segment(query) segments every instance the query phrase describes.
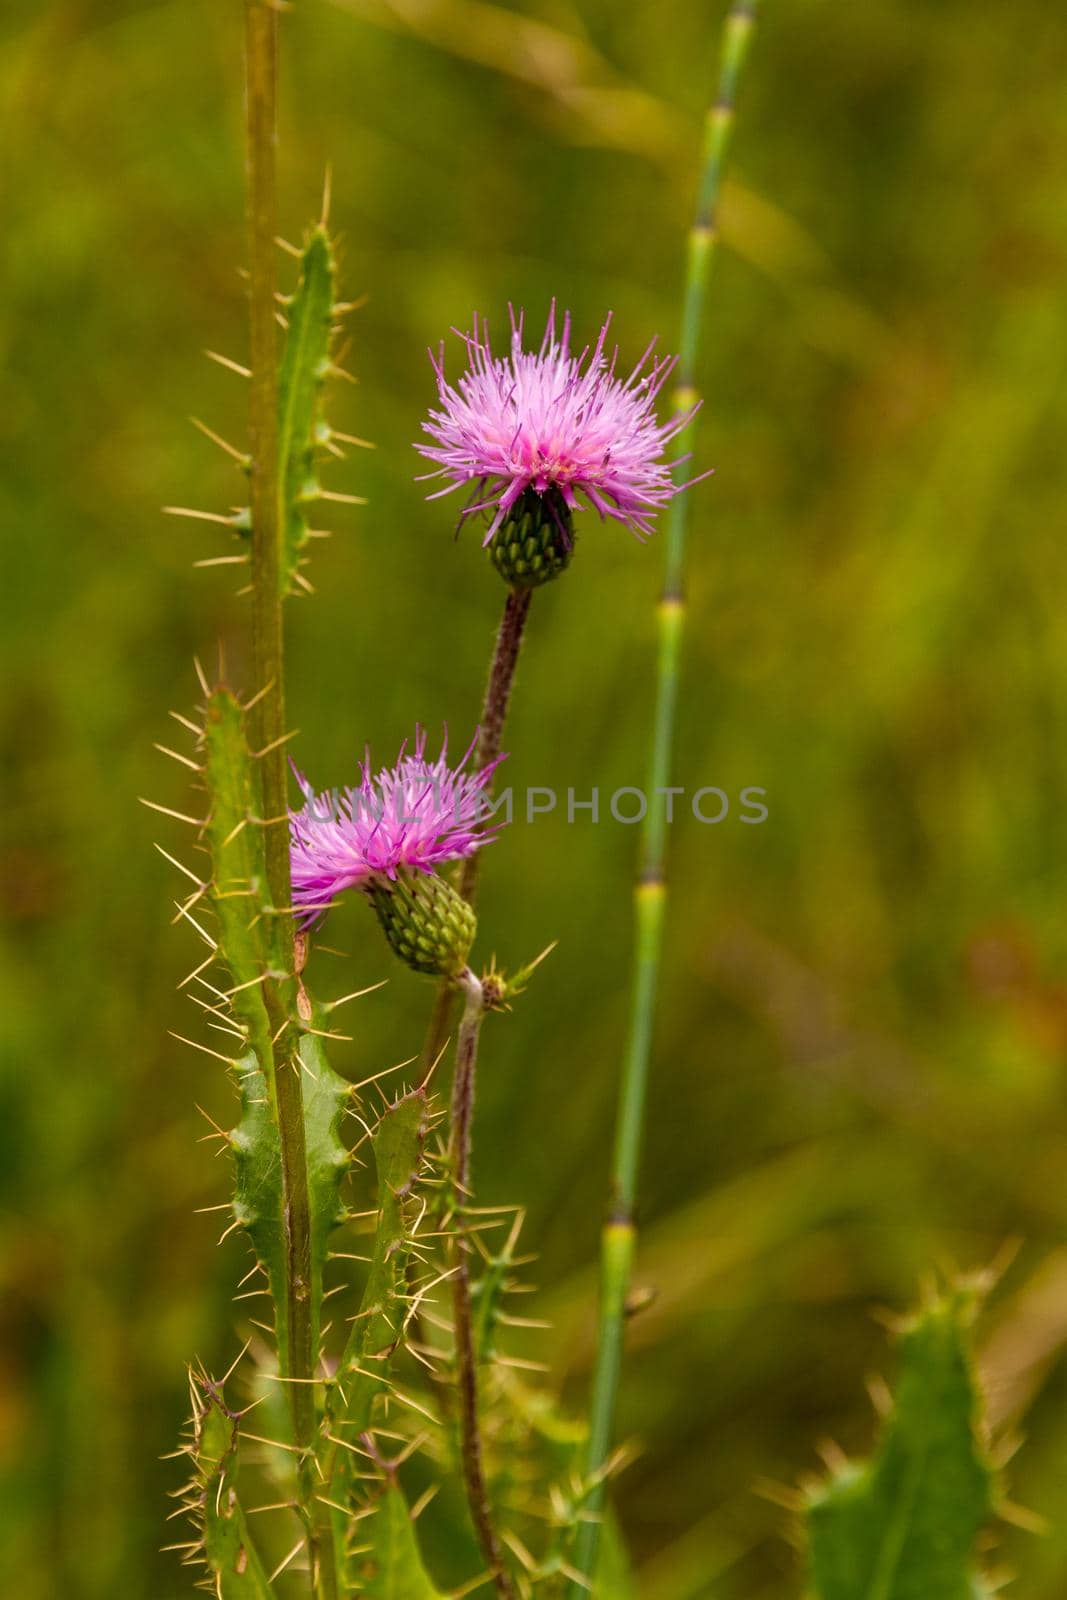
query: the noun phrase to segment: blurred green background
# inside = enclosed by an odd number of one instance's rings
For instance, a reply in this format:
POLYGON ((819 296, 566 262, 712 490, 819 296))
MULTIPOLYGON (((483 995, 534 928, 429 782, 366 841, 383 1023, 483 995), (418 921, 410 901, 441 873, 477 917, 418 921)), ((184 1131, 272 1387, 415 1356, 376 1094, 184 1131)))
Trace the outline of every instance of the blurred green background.
MULTIPOLYGON (((931 1267, 982 1265, 1019 1240, 982 1331, 996 1423, 1027 1438, 1012 1467, 1013 1496, 1049 1519, 1045 1537, 1008 1531, 999 1549, 1026 1600, 1056 1600, 1067 1586, 1067 1048, 1065 481, 1067 25, 1047 3, 767 3, 745 82, 705 345, 700 462, 716 474, 693 492, 691 607, 678 782, 768 789, 766 825, 677 823, 671 842, 674 890, 647 1146, 640 1276, 659 1296, 633 1325, 621 1423, 643 1446, 617 1495, 646 1600, 780 1600, 803 1586, 789 1516, 758 1490, 815 1470, 820 1439, 863 1450, 873 1431, 864 1378, 892 1368, 874 1308, 906 1306, 931 1267)), ((217 1219, 193 1214, 227 1194, 193 1102, 225 1115, 229 1093, 211 1063, 168 1037, 197 1025, 175 982, 198 958, 190 930, 167 925, 179 881, 151 845, 181 849, 182 832, 136 798, 189 807, 183 774, 151 749, 197 696, 191 658, 223 642, 239 677, 244 619, 229 570, 192 570, 223 548, 212 528, 162 517, 163 502, 227 508, 242 492, 232 467, 186 424, 192 412, 240 441, 243 386, 201 351, 243 355, 241 11, 233 0, 9 2, 0 21, 0 517, 5 533, 2 729, 5 779, 0 1376, 0 1590, 23 1600, 178 1600, 190 1582, 161 1546, 189 1357, 224 1367, 236 1350, 229 1296, 244 1251, 214 1248, 217 1219)), ((601 0, 299 0, 284 23, 281 207, 291 238, 314 213, 330 161, 347 293, 364 294, 335 420, 379 445, 332 471, 331 486, 370 496, 315 553, 316 599, 292 605, 290 711, 313 782, 346 781, 368 741, 384 760, 418 721, 472 730, 502 590, 470 535, 454 543, 451 504, 425 504, 411 447, 433 388, 424 348, 479 309, 502 336, 508 299, 538 323, 557 294, 588 335, 613 308, 624 361, 676 329, 682 254, 723 5, 601 0)), ((486 859, 481 946, 512 962, 561 941, 526 1000, 488 1036, 476 1145, 481 1196, 526 1203, 553 1369, 577 1404, 589 1372, 595 1255, 625 1009, 634 830, 557 816, 511 830, 486 859)), ((642 782, 660 552, 590 523, 568 578, 537 597, 510 735, 509 781, 603 791, 642 782)), ((418 1050, 431 990, 393 965, 363 906, 338 912, 314 979, 330 995, 388 976, 390 986, 352 1008, 338 1066, 359 1077, 418 1050)))

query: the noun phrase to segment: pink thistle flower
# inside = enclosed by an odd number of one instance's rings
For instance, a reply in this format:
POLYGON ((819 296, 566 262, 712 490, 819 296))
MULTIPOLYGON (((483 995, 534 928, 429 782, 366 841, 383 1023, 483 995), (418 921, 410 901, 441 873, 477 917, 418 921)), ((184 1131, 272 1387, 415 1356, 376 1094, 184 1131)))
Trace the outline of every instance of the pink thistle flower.
POLYGON ((371 890, 383 880, 395 880, 402 869, 430 875, 442 864, 466 857, 494 838, 501 824, 484 826, 487 807, 486 789, 502 755, 476 773, 465 770, 475 743, 454 769, 447 762, 447 733, 435 762, 425 757, 426 733, 419 727, 411 754, 402 746, 396 765, 372 776, 368 751, 358 786, 316 794, 302 774, 293 769, 306 801, 301 810, 290 812, 290 843, 293 905, 301 925, 308 928, 320 920, 343 889, 371 890))
POLYGON ((487 322, 465 335, 469 366, 454 387, 445 377, 443 343, 437 357, 430 353, 441 405, 422 426, 434 443, 415 447, 439 468, 427 478, 448 478, 448 485, 428 497, 434 499, 468 483, 481 486, 460 518, 495 507, 485 541, 486 545, 528 489, 542 496, 555 488, 569 513, 590 504, 603 518, 615 518, 642 540, 652 534, 655 512, 689 484, 676 484, 663 457, 665 447, 691 420, 697 405, 659 424, 654 402, 676 365, 677 357, 654 357, 654 339, 627 379, 616 377, 617 347, 608 359, 605 347, 612 316, 605 321, 595 345, 575 356, 570 349, 571 320, 568 312, 557 336, 554 301, 538 353, 523 350, 523 315, 511 317, 510 355, 501 359, 492 354, 487 322))

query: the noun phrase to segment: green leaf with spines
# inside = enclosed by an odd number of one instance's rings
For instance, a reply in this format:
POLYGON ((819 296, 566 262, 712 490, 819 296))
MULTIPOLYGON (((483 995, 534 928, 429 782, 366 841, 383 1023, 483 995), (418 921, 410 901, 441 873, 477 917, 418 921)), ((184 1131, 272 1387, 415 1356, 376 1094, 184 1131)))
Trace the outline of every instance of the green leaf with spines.
POLYGON ((286 978, 276 912, 271 908, 267 876, 259 776, 248 746, 245 711, 232 691, 219 685, 208 697, 204 717, 205 778, 211 805, 205 831, 212 862, 211 902, 218 922, 220 954, 235 981, 230 1004, 236 1018, 260 1044, 262 1055, 270 1056, 270 1030, 261 982, 266 973, 286 978))
MULTIPOLYGON (((234 1074, 240 1098, 240 1118, 228 1137, 233 1155, 235 1179, 234 1214, 249 1235, 258 1260, 266 1273, 275 1304, 279 1306, 278 1291, 284 1284, 284 1208, 280 1159, 277 1144, 277 1129, 266 1079, 255 1050, 249 1050, 234 1063, 234 1074)), ((279 1327, 275 1332, 281 1341, 283 1331, 279 1327)))
MULTIPOLYGON (((498 1411, 504 1409, 504 1440, 498 1443, 497 1456, 505 1462, 521 1461, 538 1474, 532 1480, 527 1474, 521 1486, 516 1478, 498 1470, 492 1484, 497 1499, 512 1500, 518 1490, 527 1505, 534 1499, 552 1504, 553 1514, 549 1537, 533 1571, 528 1574, 532 1592, 545 1600, 556 1600, 570 1589, 575 1536, 585 1514, 590 1484, 581 1476, 589 1429, 584 1421, 564 1415, 557 1398, 545 1390, 532 1387, 509 1368, 498 1373, 498 1411)), ((603 1512, 602 1535, 598 1546, 596 1578, 592 1592, 597 1600, 634 1600, 636 1583, 616 1514, 609 1501, 603 1512)))
POLYGON ((330 347, 335 318, 335 264, 332 244, 324 226, 313 228, 302 251, 299 285, 286 304, 287 331, 278 375, 280 491, 281 505, 282 555, 280 581, 282 596, 292 594, 309 530, 307 507, 320 496, 317 468, 324 427, 321 414, 322 390, 330 368, 330 347))
MULTIPOLYGON (((330 1232, 344 1219, 340 1191, 351 1160, 339 1134, 350 1086, 330 1068, 322 1044, 323 1014, 309 999, 299 980, 285 970, 279 915, 270 906, 255 764, 249 750, 243 709, 229 690, 217 687, 208 698, 205 720, 205 775, 211 800, 206 832, 213 865, 211 900, 217 918, 219 953, 234 979, 228 1005, 248 1047, 233 1065, 241 1102, 241 1118, 229 1137, 235 1160, 235 1216, 246 1228, 267 1278, 276 1308, 287 1304, 284 1207, 274 1086, 274 1072, 300 1070, 302 1079, 312 1247, 310 1297, 316 1346, 323 1274, 330 1232), (264 990, 267 979, 288 1020, 283 1039, 272 1033, 264 990)), ((281 1317, 275 1328, 281 1366, 285 1371, 288 1333, 281 1317)))
POLYGON ((406 1270, 410 1252, 410 1229, 418 1204, 416 1188, 426 1169, 424 1145, 429 1123, 429 1099, 422 1087, 408 1091, 384 1112, 373 1134, 372 1145, 378 1182, 378 1218, 372 1259, 360 1306, 338 1368, 338 1377, 347 1397, 345 1416, 348 1432, 359 1434, 370 1426, 374 1398, 388 1387, 388 1358, 398 1342, 405 1309, 401 1296, 406 1292, 406 1270))
POLYGON ((871 1462, 844 1466, 808 1495, 806 1518, 810 1542, 811 1572, 816 1600, 972 1600, 982 1592, 973 1557, 977 1535, 994 1510, 997 1480, 981 1440, 980 1400, 971 1356, 970 1333, 977 1302, 977 1291, 963 1285, 919 1310, 900 1336, 900 1370, 893 1408, 884 1426, 878 1449, 871 1462))
MULTIPOLYGON (((323 392, 328 377, 337 371, 329 354, 341 308, 335 299, 336 265, 333 245, 324 223, 312 227, 301 251, 298 284, 292 295, 283 297, 285 331, 278 371, 278 525, 280 534, 279 593, 284 599, 304 584, 299 575, 310 536, 309 506, 328 497, 362 504, 358 496, 327 495, 319 480, 318 465, 325 452, 341 455, 337 440, 366 445, 366 441, 335 433, 323 415, 323 392)), ((251 508, 246 504, 223 519, 247 546, 253 533, 251 508)), ((240 462, 246 474, 252 470, 252 458, 225 446, 240 462)))
POLYGON ((391 1477, 373 1503, 373 1512, 358 1523, 363 1551, 356 1560, 358 1592, 370 1600, 446 1600, 427 1573, 421 1557, 414 1522, 399 1484, 391 1477))
MULTIPOLYGON (((322 1275, 328 1252, 330 1234, 346 1219, 346 1209, 342 1201, 342 1185, 351 1165, 351 1154, 340 1135, 342 1122, 353 1093, 351 1085, 331 1069, 321 1039, 315 1032, 305 1032, 300 1041, 299 1052, 302 1072, 306 1154, 307 1158, 313 1283, 312 1303, 317 1309, 322 1299, 322 1275)), ((312 1019, 314 1027, 321 1028, 323 1021, 321 1010, 315 1006, 312 1019)))
MULTIPOLYGON (((285 332, 278 372, 278 522, 280 534, 279 593, 285 599, 301 585, 298 575, 311 532, 307 508, 325 496, 318 474, 319 459, 329 449, 338 454, 332 430, 323 415, 322 399, 325 383, 333 370, 330 352, 339 309, 335 298, 336 266, 333 245, 324 223, 311 228, 300 255, 300 270, 296 290, 283 299, 285 332)), ((252 536, 252 512, 246 504, 225 520, 246 543, 252 536)), ((251 471, 251 457, 240 457, 245 472, 251 471)))
MULTIPOLYGON (((235 1169, 234 1215, 248 1231, 257 1257, 266 1272, 275 1306, 285 1305, 285 1245, 284 1204, 276 1125, 266 1083, 255 1052, 249 1050, 234 1066, 241 1104, 241 1116, 230 1137, 235 1169)), ((312 1280, 310 1290, 314 1337, 318 1342, 323 1273, 331 1231, 345 1219, 340 1190, 350 1164, 350 1154, 338 1135, 351 1087, 329 1067, 320 1039, 307 1032, 300 1038, 299 1051, 303 1081, 303 1098, 311 1220, 312 1280)), ((283 1333, 280 1325, 276 1331, 282 1356, 283 1333)))
MULTIPOLYGON (((383 1113, 371 1138, 378 1183, 378 1215, 373 1252, 361 1303, 337 1369, 336 1382, 327 1390, 320 1462, 324 1484, 323 1500, 345 1507, 352 1502, 358 1464, 351 1451, 333 1441, 340 1437, 351 1442, 371 1428, 376 1398, 388 1390, 390 1360, 399 1341, 406 1312, 406 1272, 411 1253, 411 1229, 418 1209, 417 1187, 426 1170, 425 1141, 429 1126, 429 1098, 424 1087, 407 1091, 383 1113)), ((342 1555, 349 1530, 348 1518, 339 1510, 334 1513, 335 1545, 342 1565, 338 1583, 344 1591, 348 1578, 342 1555)))
MULTIPOLYGON (((296 980, 286 974, 267 880, 258 773, 248 747, 245 711, 230 690, 218 686, 208 697, 204 719, 205 776, 211 805, 205 831, 213 865, 210 898, 217 922, 218 953, 233 978, 228 1005, 235 1023, 245 1036, 246 1046, 233 1068, 240 1099, 241 1117, 229 1137, 235 1165, 234 1214, 246 1229, 268 1281, 274 1305, 281 1314, 287 1303, 286 1288, 284 1204, 274 1076, 281 1065, 281 1048, 267 1010, 266 980, 275 981, 278 999, 290 1015, 296 1016, 296 980)), ((275 1332, 280 1364, 286 1370, 289 1338, 286 1316, 277 1314, 275 1332)))
POLYGON ((522 1220, 520 1212, 500 1251, 495 1255, 483 1250, 484 1270, 471 1284, 473 1346, 478 1365, 491 1360, 496 1353, 495 1340, 502 1315, 502 1302, 512 1285, 512 1271, 516 1260, 515 1251, 522 1220))
POLYGON ((194 1439, 192 1449, 197 1481, 197 1517, 204 1556, 215 1579, 215 1591, 221 1600, 273 1600, 273 1591, 253 1542, 238 1496, 236 1484, 239 1432, 239 1419, 227 1411, 216 1388, 201 1378, 194 1378, 194 1439))

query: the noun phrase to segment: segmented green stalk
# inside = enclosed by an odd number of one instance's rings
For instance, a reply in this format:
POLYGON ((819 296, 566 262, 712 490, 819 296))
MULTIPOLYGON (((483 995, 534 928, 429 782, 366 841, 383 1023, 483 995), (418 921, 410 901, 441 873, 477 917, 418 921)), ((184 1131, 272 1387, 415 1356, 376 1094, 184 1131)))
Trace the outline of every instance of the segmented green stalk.
MULTIPOLYGON (((688 498, 677 494, 669 506, 665 535, 665 578, 658 614, 659 635, 656 700, 646 790, 650 800, 643 825, 639 873, 634 896, 635 960, 629 1029, 620 1082, 609 1216, 602 1235, 600 1321, 591 1406, 587 1471, 590 1479, 589 1510, 595 1514, 604 1502, 603 1472, 611 1447, 621 1362, 626 1300, 635 1248, 634 1212, 666 904, 666 812, 651 801, 671 785, 676 708, 685 617, 684 574, 688 498)), ((706 119, 702 174, 695 217, 689 237, 679 359, 672 406, 677 414, 688 409, 696 400, 696 373, 706 285, 718 236, 716 212, 723 164, 734 119, 735 92, 754 26, 757 0, 735 0, 725 20, 718 93, 706 119)), ((581 1525, 574 1562, 584 1576, 595 1572, 599 1524, 591 1519, 581 1525)), ((692 449, 695 425, 691 422, 678 438, 680 455, 692 449)), ((582 1587, 575 1582, 569 1593, 578 1600, 582 1587)))

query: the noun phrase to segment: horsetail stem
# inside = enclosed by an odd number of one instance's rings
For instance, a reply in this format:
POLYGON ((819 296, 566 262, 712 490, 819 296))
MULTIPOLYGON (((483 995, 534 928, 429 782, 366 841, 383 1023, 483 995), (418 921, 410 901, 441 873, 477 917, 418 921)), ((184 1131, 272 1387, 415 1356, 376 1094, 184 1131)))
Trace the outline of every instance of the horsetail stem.
MULTIPOLYGON (((667 898, 665 810, 649 805, 643 822, 639 870, 634 892, 635 954, 629 1025, 619 1089, 609 1213, 601 1243, 601 1299, 586 1462, 589 1518, 580 1524, 575 1551, 576 1571, 590 1580, 595 1572, 599 1538, 599 1514, 605 1495, 605 1468, 611 1448, 621 1365, 626 1302, 636 1244, 635 1204, 667 898)), ((717 94, 706 115, 701 178, 694 220, 689 233, 678 365, 672 403, 676 415, 688 410, 696 400, 696 373, 707 281, 718 238, 717 210, 723 167, 734 120, 736 88, 754 28, 757 0, 735 0, 725 19, 717 94)), ((685 620, 684 579, 688 497, 676 494, 667 511, 664 584, 658 610, 657 687, 646 791, 650 797, 670 786, 678 689, 685 620)), ((695 419, 679 434, 679 453, 684 456, 692 447, 695 419)), ((575 1580, 570 1587, 571 1600, 580 1600, 584 1587, 575 1580)))

